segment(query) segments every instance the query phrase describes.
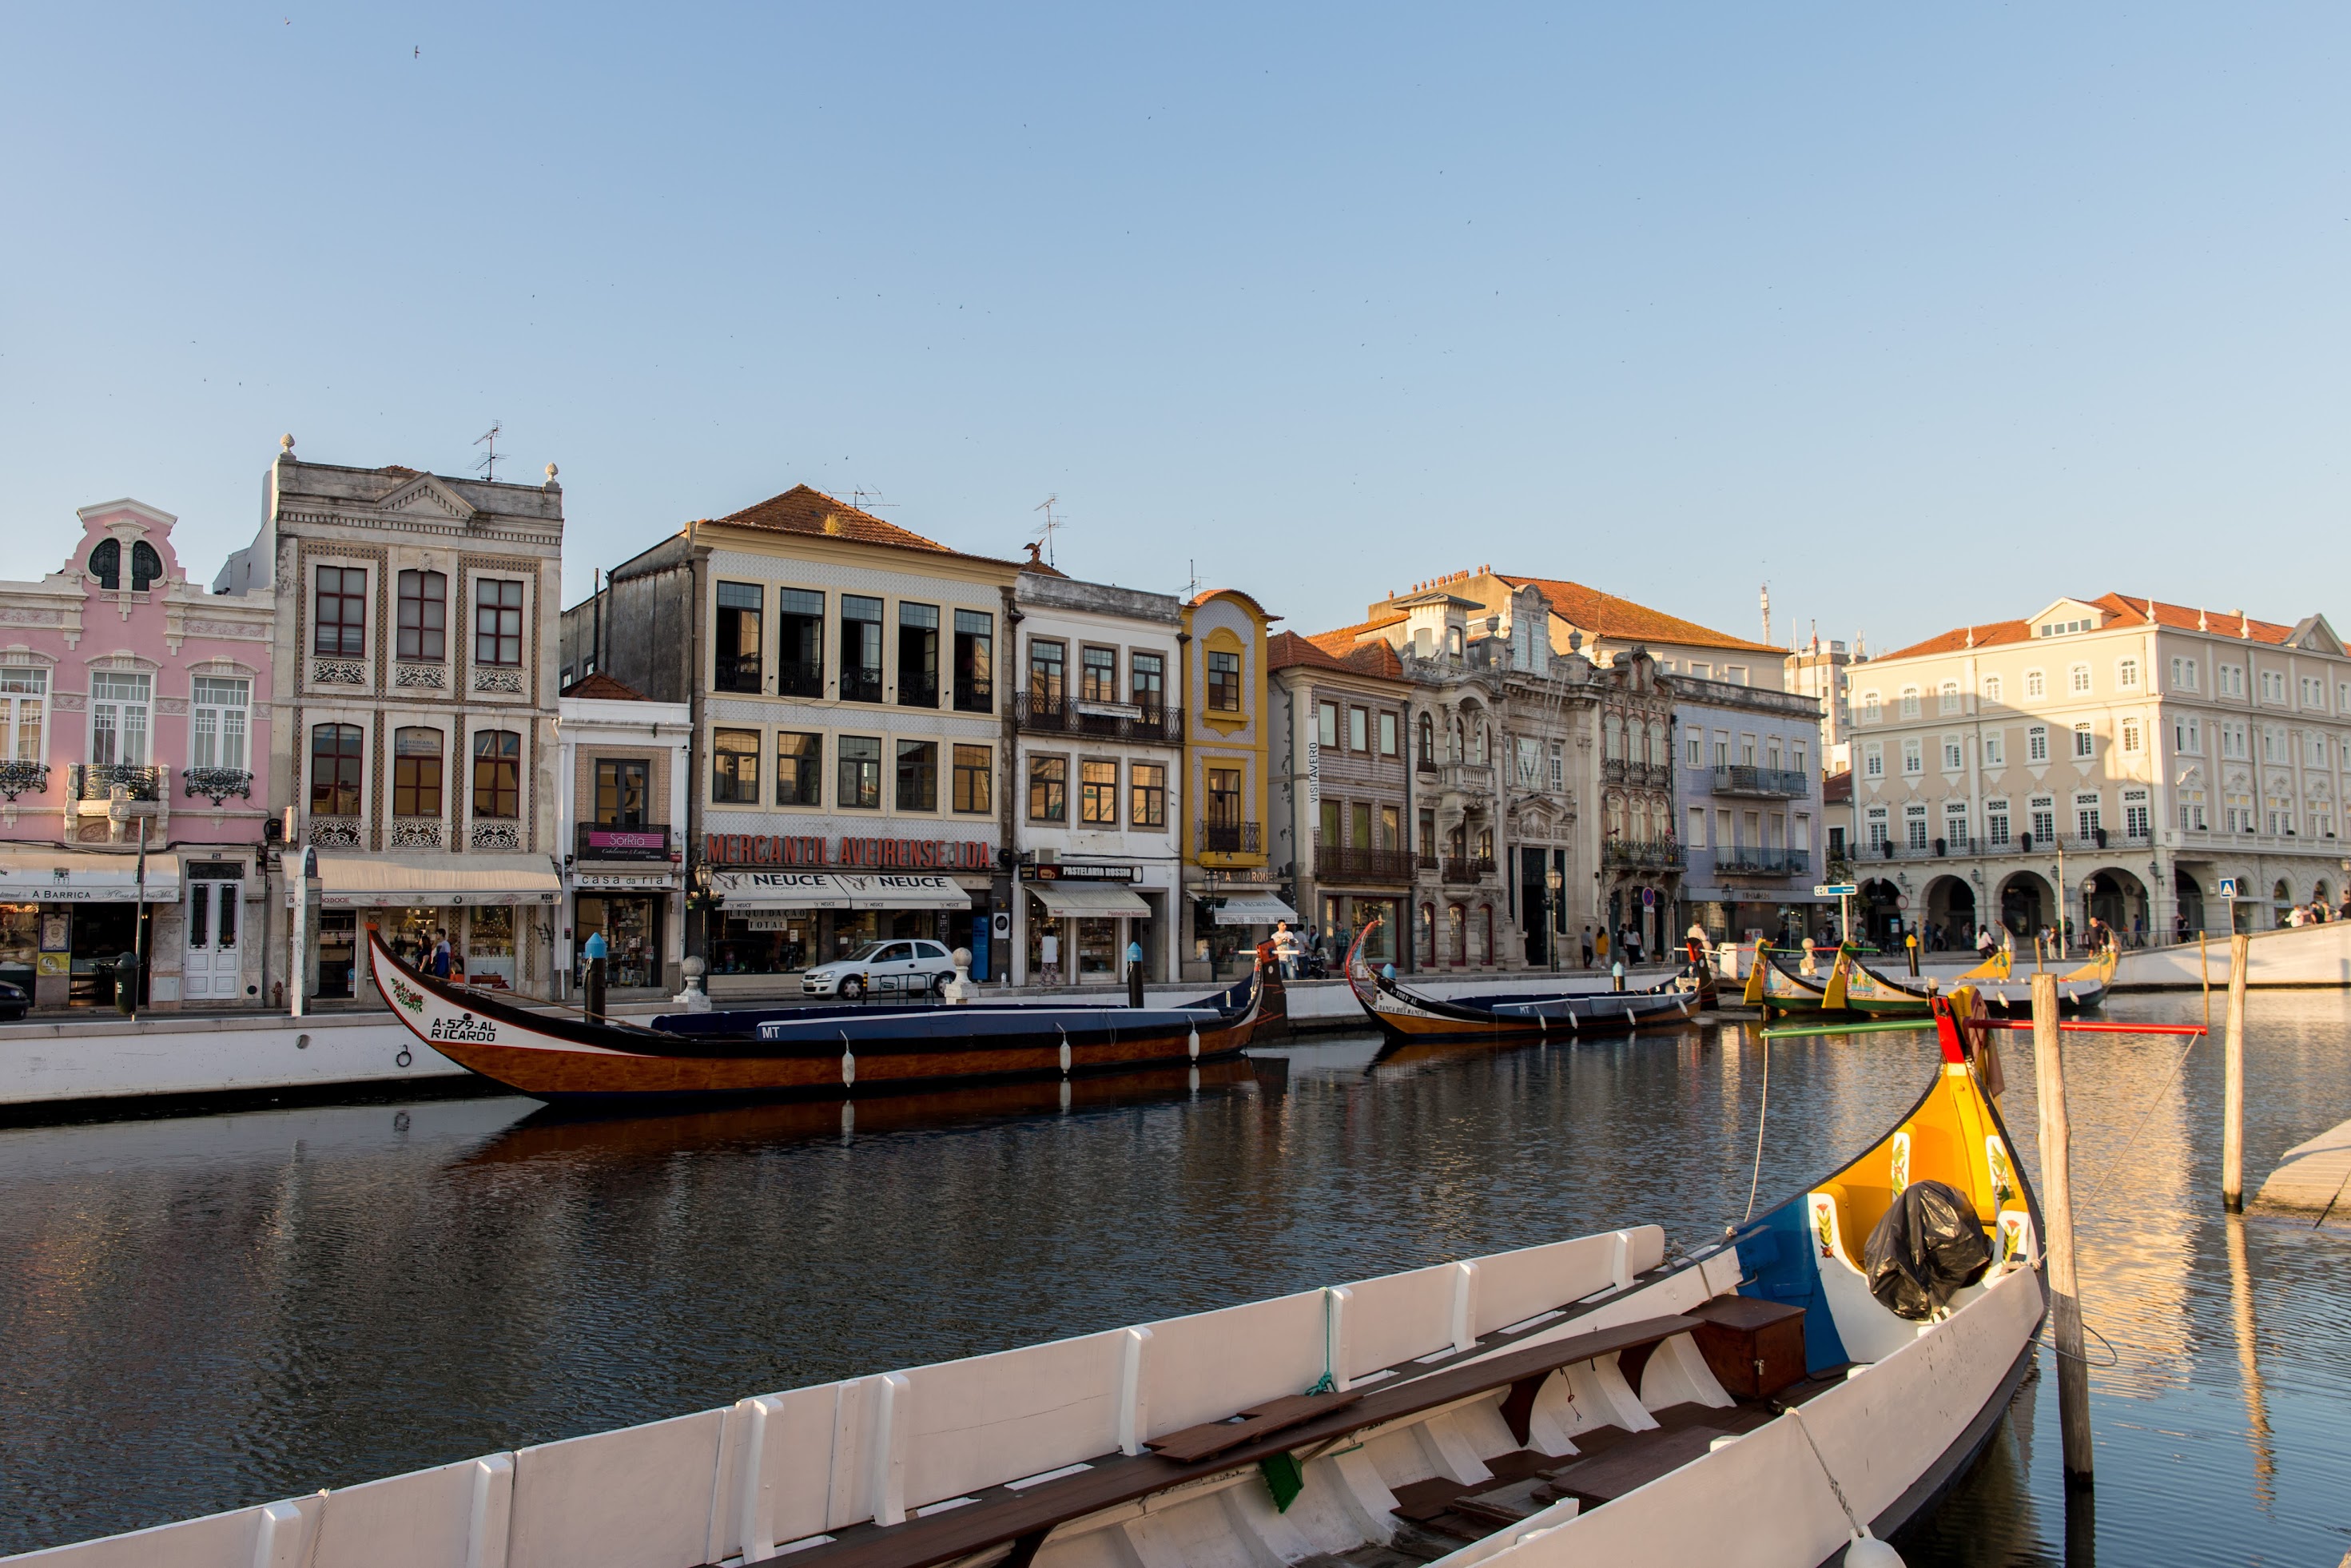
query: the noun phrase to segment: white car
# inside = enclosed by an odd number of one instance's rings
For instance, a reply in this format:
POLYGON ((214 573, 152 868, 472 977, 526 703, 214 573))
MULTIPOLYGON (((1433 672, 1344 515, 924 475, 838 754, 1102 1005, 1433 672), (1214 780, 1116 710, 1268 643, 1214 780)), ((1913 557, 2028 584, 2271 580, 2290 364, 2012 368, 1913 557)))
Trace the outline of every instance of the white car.
POLYGON ((935 940, 904 939, 870 943, 847 957, 811 967, 802 974, 803 995, 836 996, 844 1000, 862 1000, 870 994, 939 995, 956 972, 949 950, 935 940))

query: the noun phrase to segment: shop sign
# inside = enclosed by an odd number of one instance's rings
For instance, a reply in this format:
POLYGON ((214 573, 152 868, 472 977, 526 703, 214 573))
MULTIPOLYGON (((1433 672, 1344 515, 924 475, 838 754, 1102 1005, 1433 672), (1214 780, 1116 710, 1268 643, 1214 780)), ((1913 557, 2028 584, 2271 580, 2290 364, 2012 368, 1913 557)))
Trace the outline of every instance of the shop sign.
POLYGON ((987 871, 994 865, 991 846, 986 841, 950 841, 847 836, 734 834, 705 834, 705 858, 712 865, 920 871, 987 871))
POLYGON ((1107 882, 1134 883, 1140 880, 1141 868, 1133 865, 1059 863, 1025 864, 1020 871, 1020 880, 1031 882, 1107 882))
POLYGON ((667 828, 637 829, 584 826, 580 830, 580 842, 578 858, 608 861, 667 861, 670 857, 667 828))
POLYGON ((577 873, 574 878, 575 885, 581 890, 662 890, 673 888, 675 884, 674 878, 666 873, 577 873))

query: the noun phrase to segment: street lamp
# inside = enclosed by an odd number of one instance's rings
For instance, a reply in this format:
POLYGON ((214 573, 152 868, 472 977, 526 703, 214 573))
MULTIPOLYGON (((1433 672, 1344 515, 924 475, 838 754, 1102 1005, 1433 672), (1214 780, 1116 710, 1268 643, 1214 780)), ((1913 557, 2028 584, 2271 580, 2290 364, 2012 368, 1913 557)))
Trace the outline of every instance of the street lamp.
POLYGON ((1557 949, 1560 940, 1562 923, 1558 916, 1560 895, 1564 881, 1563 873, 1555 867, 1545 873, 1545 917, 1548 927, 1546 945, 1550 956, 1550 967, 1555 973, 1558 967, 1557 949))

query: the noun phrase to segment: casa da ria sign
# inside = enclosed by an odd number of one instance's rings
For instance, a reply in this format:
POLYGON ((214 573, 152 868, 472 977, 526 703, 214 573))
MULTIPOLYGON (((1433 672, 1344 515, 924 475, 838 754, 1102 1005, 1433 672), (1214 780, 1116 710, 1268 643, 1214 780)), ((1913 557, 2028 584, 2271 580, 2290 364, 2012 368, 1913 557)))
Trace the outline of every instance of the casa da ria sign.
POLYGON ((990 872, 994 867, 993 849, 987 841, 847 836, 706 833, 704 856, 710 865, 732 867, 795 867, 862 870, 990 872))

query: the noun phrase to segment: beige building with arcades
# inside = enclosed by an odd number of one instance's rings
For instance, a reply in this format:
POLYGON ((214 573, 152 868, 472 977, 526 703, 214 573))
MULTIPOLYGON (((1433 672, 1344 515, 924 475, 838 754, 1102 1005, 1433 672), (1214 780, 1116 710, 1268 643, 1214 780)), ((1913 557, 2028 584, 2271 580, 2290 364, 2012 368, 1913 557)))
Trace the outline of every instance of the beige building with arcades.
POLYGON ((2339 803, 2351 784, 2351 658, 2321 614, 2290 624, 2110 593, 2095 599, 2059 599, 2026 619, 1962 628, 1850 668, 1855 807, 1847 831, 1871 935, 1930 924, 1962 946, 1980 925, 1997 924, 2022 936, 2066 918, 2077 932, 2096 915, 2131 942, 2228 928, 2219 903, 2222 880, 2232 878, 2255 924, 2281 922, 2295 904, 2340 903, 2345 890, 2339 803))
POLYGON ((658 703, 686 702, 692 714, 684 841, 686 955, 705 960, 715 998, 799 991, 790 976, 812 965, 920 939, 972 948, 977 978, 1001 976, 996 914, 1008 912, 1010 878, 998 853, 1009 840, 1009 696, 998 667, 1008 653, 1016 563, 958 551, 803 485, 720 518, 695 521, 601 577, 597 593, 565 612, 563 668, 577 681, 601 674, 658 703))
POLYGON ((557 610, 563 533, 562 494, 550 464, 542 486, 459 479, 401 466, 358 468, 302 462, 287 436, 266 480, 264 521, 254 543, 231 556, 214 582, 215 593, 272 593, 275 605, 268 789, 287 850, 316 850, 319 882, 302 888, 295 853, 286 853, 271 915, 273 935, 286 933, 292 898, 308 897, 315 910, 302 966, 308 995, 328 998, 363 996, 361 926, 373 922, 402 956, 422 961, 445 934, 455 968, 470 985, 549 996, 557 938, 557 610))

